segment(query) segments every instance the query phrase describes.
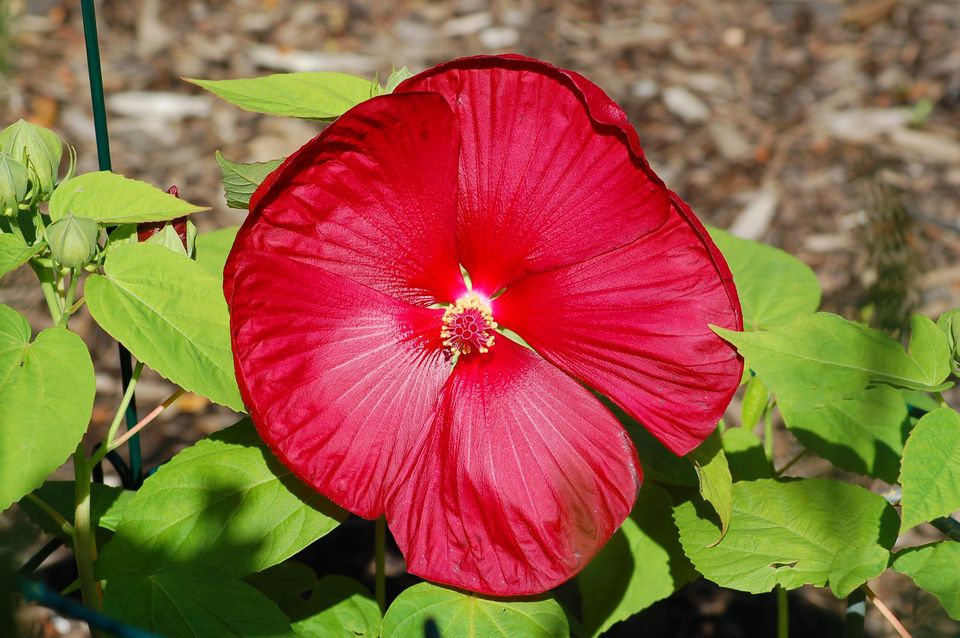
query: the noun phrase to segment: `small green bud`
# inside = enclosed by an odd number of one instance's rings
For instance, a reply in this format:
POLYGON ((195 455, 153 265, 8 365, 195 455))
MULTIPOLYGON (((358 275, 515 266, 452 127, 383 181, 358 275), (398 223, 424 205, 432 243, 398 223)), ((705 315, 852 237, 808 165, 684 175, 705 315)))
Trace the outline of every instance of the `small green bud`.
POLYGON ((945 335, 952 355, 955 362, 960 363, 960 307, 941 314, 936 324, 945 335))
POLYGON ((0 150, 27 167, 41 202, 49 199, 56 183, 63 150, 63 143, 53 131, 21 120, 0 131, 0 150))
POLYGON ((0 215, 12 215, 16 213, 21 202, 25 199, 29 186, 29 175, 25 166, 4 153, 0 153, 0 215))
POLYGON ((387 83, 382 92, 384 94, 389 94, 393 92, 400 83, 414 75, 405 66, 398 70, 394 69, 388 77, 387 83))
POLYGON ((99 227, 96 221, 88 218, 77 217, 72 214, 68 215, 47 227, 47 238, 54 261, 63 266, 73 268, 83 267, 92 259, 98 250, 99 227))

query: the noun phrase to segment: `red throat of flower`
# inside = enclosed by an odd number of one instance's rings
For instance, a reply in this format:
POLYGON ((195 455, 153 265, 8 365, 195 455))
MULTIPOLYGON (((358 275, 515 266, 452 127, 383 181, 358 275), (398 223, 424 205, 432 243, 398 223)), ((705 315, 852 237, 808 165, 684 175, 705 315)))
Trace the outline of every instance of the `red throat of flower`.
POLYGON ((442 319, 441 337, 445 348, 454 356, 473 352, 486 353, 495 341, 494 333, 498 324, 494 321, 490 304, 485 298, 475 293, 471 292, 457 300, 455 304, 447 308, 442 319))

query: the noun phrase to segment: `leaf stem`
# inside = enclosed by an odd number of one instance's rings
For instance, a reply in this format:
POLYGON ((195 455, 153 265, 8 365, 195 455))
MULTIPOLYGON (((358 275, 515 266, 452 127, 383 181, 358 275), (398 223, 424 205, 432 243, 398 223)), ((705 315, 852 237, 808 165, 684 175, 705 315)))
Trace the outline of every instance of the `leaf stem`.
POLYGON ((109 427, 107 434, 105 443, 91 456, 88 462, 92 468, 103 459, 112 448, 113 441, 120 426, 128 406, 134 394, 134 391, 143 369, 143 363, 138 361, 135 366, 131 379, 123 396, 120 404, 109 427))
POLYGON ((933 397, 941 407, 949 407, 948 403, 945 400, 941 393, 942 392, 936 392, 932 393, 933 397))
POLYGON ((777 585, 775 589, 776 593, 777 607, 777 638, 789 638, 789 607, 788 592, 784 587, 777 585))
POLYGON ((894 629, 901 638, 912 638, 910 633, 896 617, 893 613, 883 602, 870 588, 867 584, 863 584, 861 587, 865 593, 867 598, 877 609, 894 629))
POLYGON ((161 412, 167 408, 181 396, 185 394, 185 390, 180 388, 143 418, 133 427, 128 430, 113 442, 110 446, 104 445, 101 449, 105 449, 111 451, 121 446, 157 417, 161 412))
POLYGON ((386 612, 385 571, 385 553, 386 531, 386 523, 384 515, 375 520, 375 540, 374 544, 375 556, 375 599, 382 615, 386 612))
POLYGON ((34 493, 30 493, 25 497, 29 500, 46 514, 52 521, 56 523, 63 533, 70 537, 74 536, 74 527, 64 517, 45 501, 34 493))
POLYGON ((95 611, 102 608, 102 592, 94 574, 93 564, 97 556, 96 540, 93 533, 91 517, 91 477, 90 470, 92 466, 87 464, 84 453, 83 442, 81 442, 74 453, 75 487, 74 545, 74 549, 83 600, 85 605, 95 611))
POLYGON ((778 479, 785 472, 808 454, 808 450, 804 448, 800 452, 795 455, 779 470, 775 474, 778 479))
POLYGON ((774 442, 772 412, 769 407, 763 412, 764 428, 764 440, 763 444, 765 455, 772 468, 774 460, 774 442))

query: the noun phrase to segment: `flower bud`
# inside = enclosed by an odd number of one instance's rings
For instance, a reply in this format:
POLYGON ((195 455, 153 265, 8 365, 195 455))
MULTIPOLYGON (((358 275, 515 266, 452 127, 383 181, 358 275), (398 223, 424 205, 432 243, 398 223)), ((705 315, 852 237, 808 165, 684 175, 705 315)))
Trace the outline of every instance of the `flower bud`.
POLYGON ((47 229, 47 236, 53 259, 62 266, 76 268, 86 265, 96 253, 98 248, 99 228, 96 221, 88 218, 77 217, 69 213, 67 216, 50 225, 47 229))
POLYGON ((17 212, 19 204, 25 199, 29 184, 29 177, 27 168, 6 154, 0 152, 0 215, 12 215, 17 212))
POLYGON ((30 177, 41 201, 49 199, 56 183, 63 150, 63 143, 57 135, 48 129, 21 120, 0 131, 0 150, 28 168, 30 177))

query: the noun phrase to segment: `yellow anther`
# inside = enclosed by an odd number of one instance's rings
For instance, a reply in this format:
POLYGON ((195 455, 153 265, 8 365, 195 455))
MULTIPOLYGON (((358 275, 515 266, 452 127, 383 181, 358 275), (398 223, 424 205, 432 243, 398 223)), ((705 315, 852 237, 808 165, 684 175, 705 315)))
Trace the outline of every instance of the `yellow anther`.
POLYGON ((493 319, 491 307, 488 300, 472 292, 459 299, 456 303, 445 310, 442 320, 441 336, 445 348, 453 355, 469 354, 474 351, 485 354, 494 343, 497 324, 493 319))

